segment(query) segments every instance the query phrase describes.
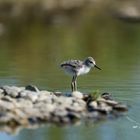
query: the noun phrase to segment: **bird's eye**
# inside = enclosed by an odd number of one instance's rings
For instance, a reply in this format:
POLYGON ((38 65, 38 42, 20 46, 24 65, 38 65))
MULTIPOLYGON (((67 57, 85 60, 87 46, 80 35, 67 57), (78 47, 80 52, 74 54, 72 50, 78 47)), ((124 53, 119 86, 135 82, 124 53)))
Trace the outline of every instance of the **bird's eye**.
POLYGON ((90 60, 89 63, 93 64, 92 60, 91 62, 90 60))

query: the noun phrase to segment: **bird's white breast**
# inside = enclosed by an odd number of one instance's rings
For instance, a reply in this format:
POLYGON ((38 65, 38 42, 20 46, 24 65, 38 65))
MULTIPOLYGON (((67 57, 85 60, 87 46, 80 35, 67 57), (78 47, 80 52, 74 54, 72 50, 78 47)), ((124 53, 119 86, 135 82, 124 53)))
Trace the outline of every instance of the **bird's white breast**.
POLYGON ((82 75, 88 73, 90 70, 90 68, 85 66, 83 66, 79 69, 78 74, 78 75, 82 75))

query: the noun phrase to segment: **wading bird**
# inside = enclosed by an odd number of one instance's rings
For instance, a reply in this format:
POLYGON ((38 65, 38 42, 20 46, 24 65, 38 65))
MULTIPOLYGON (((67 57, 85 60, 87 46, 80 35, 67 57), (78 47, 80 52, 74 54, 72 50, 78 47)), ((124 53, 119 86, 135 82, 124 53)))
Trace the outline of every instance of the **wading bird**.
POLYGON ((62 63, 61 63, 60 67, 61 65, 61 69, 62 67, 67 74, 68 72, 68 74, 73 76, 71 84, 72 91, 77 91, 77 81, 76 83, 77 78, 79 75, 83 75, 89 72, 91 68, 95 67, 96 68, 100 70, 101 70, 96 64, 95 60, 91 57, 87 57, 84 61, 76 60, 71 60, 65 61, 62 63))

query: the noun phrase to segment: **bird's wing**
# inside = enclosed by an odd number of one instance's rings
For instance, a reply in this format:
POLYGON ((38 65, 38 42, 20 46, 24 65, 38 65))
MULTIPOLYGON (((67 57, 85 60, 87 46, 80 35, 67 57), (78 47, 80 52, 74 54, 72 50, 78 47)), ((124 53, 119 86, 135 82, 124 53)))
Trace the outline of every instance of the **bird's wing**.
POLYGON ((66 66, 70 66, 76 69, 78 69, 82 67, 82 61, 78 60, 68 60, 70 61, 66 61, 61 64, 61 67, 66 66))

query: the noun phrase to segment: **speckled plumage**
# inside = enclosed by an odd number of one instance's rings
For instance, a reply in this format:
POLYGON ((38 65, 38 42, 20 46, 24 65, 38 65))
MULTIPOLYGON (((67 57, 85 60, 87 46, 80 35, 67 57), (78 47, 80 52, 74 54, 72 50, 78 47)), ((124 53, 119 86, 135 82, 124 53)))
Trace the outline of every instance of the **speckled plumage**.
POLYGON ((83 62, 79 60, 67 60, 69 61, 65 61, 60 65, 63 69, 64 67, 64 70, 68 73, 72 75, 74 75, 78 72, 81 67, 82 69, 83 62))
POLYGON ((65 70, 65 72, 73 76, 72 83, 71 82, 72 91, 77 90, 77 86, 76 82, 77 76, 85 74, 89 72, 91 68, 95 66, 96 68, 100 69, 100 68, 96 66, 95 60, 91 57, 86 58, 84 61, 76 60, 72 60, 64 61, 63 64, 62 62, 60 66, 65 70))

